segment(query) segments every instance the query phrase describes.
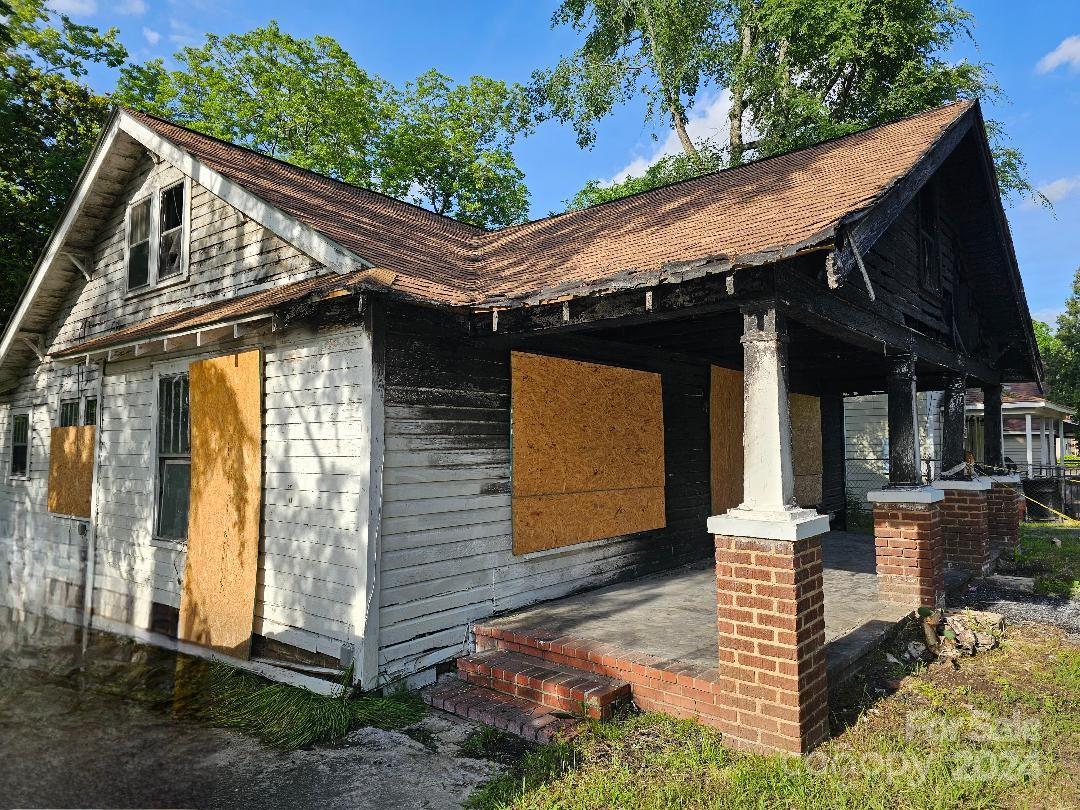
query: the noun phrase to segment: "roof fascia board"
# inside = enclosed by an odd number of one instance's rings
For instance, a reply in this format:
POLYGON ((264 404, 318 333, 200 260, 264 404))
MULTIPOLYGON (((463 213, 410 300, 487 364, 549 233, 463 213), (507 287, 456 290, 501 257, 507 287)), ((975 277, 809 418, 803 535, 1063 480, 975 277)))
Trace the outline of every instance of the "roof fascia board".
POLYGON ((163 157, 212 193, 254 221, 260 224, 307 255, 339 274, 344 274, 373 267, 372 263, 355 254, 311 227, 254 194, 203 163, 184 149, 141 123, 125 112, 120 111, 120 128, 151 151, 163 157))
POLYGON ((976 120, 974 105, 949 124, 908 173, 899 178, 875 201, 868 207, 843 217, 838 224, 837 229, 845 229, 849 239, 837 240, 837 247, 832 256, 830 286, 834 288, 840 286, 848 276, 858 269, 858 256, 865 255, 878 241, 972 128, 976 120))
POLYGON ((67 205, 59 223, 53 231, 10 320, 0 341, 0 365, 5 360, 21 328, 22 324, 48 273, 62 249, 65 241, 76 221, 87 196, 92 188, 103 163, 110 151, 119 129, 119 116, 115 112, 106 124, 76 185, 75 190, 67 205))
POLYGON ((977 139, 985 178, 993 190, 991 195, 994 219, 999 238, 1005 247, 1010 279, 1012 283, 1014 300, 1020 310, 1022 324, 1025 328, 1026 347, 1040 392, 1044 392, 1043 384, 1045 377, 1045 371, 1038 351, 1034 330, 1019 268, 1011 233, 1003 206, 999 187, 980 105, 975 105, 975 119, 979 127, 980 137, 977 139))

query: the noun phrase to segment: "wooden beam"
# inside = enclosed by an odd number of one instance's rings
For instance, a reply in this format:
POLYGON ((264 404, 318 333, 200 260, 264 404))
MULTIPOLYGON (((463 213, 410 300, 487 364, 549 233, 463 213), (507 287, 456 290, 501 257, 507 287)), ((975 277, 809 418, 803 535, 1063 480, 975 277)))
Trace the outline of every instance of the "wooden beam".
POLYGON ((771 294, 772 268, 762 267, 738 270, 691 280, 678 284, 662 284, 649 289, 639 288, 545 304, 477 313, 472 317, 473 333, 480 336, 495 332, 504 333, 580 331, 637 325, 687 317, 711 312, 736 310, 742 304, 771 294))
POLYGON ((923 361, 957 373, 963 372, 983 383, 995 383, 1001 380, 1001 374, 982 359, 963 355, 955 349, 901 324, 890 321, 878 314, 846 301, 832 291, 797 273, 778 267, 776 288, 779 303, 791 317, 825 333, 884 354, 895 353, 913 354, 923 361))

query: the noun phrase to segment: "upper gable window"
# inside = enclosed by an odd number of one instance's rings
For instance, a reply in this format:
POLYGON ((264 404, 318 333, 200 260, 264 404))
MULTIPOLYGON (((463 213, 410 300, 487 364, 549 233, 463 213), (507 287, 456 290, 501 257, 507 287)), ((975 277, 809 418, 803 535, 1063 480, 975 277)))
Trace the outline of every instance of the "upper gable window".
POLYGON ((151 196, 133 203, 128 210, 127 237, 127 287, 130 292, 142 291, 165 283, 182 279, 186 275, 187 257, 186 239, 188 186, 185 180, 155 191, 151 196))

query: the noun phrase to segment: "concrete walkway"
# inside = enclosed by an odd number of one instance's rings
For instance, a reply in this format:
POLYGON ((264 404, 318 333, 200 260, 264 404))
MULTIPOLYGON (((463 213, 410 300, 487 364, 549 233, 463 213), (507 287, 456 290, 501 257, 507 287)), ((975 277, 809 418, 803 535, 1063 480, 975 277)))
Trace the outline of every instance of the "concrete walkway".
MULTIPOLYGON (((709 559, 682 568, 567 597, 484 623, 509 628, 542 625, 545 629, 715 669, 718 660, 715 573, 713 561, 709 559)), ((855 662, 861 653, 910 612, 910 607, 885 604, 877 598, 874 544, 872 536, 833 531, 823 537, 826 639, 830 675, 839 676, 855 662)))

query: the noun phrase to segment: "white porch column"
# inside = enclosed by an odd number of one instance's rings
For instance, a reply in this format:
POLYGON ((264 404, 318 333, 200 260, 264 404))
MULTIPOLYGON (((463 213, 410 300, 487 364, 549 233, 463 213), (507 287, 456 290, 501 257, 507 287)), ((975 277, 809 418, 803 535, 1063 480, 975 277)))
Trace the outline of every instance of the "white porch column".
POLYGON ((1028 476, 1030 477, 1033 472, 1033 449, 1032 418, 1030 414, 1026 414, 1025 419, 1026 449, 1026 457, 1028 476))
POLYGON ((1059 419, 1059 430, 1058 451, 1057 460, 1062 463, 1066 454, 1067 456, 1067 448, 1065 434, 1065 423, 1064 419, 1059 419))
POLYGON ((828 517, 813 510, 799 508, 795 502, 787 371, 787 334, 783 316, 772 305, 743 310, 744 332, 741 340, 744 353, 744 489, 743 503, 723 515, 709 518, 708 529, 711 534, 773 539, 792 540, 813 536, 828 531, 828 517))

